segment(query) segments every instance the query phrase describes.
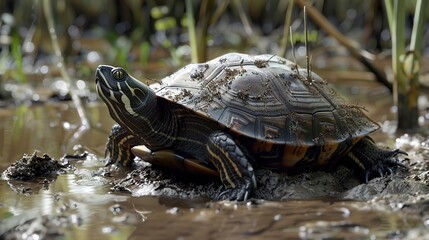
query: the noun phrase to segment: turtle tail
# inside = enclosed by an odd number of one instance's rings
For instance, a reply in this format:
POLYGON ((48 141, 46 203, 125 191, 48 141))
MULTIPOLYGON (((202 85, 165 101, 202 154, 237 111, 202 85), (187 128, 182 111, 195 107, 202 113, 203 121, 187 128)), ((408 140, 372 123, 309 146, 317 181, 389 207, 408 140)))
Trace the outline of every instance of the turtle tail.
POLYGON ((357 164, 362 171, 365 182, 367 182, 371 179, 377 177, 382 177, 386 174, 392 174, 397 167, 407 168, 404 164, 400 162, 399 157, 401 154, 408 155, 407 153, 399 149, 392 150, 384 149, 377 147, 373 139, 367 136, 366 136, 354 145, 352 149, 348 152, 347 156, 357 164))

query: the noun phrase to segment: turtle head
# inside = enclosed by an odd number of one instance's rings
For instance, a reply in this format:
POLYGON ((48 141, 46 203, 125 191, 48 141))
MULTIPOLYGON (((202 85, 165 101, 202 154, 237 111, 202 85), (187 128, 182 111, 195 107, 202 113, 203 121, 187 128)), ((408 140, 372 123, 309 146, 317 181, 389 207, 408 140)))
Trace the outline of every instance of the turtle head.
POLYGON ((155 93, 147 86, 127 73, 123 68, 104 65, 99 65, 96 71, 96 87, 98 95, 105 103, 108 107, 111 116, 115 120, 122 126, 129 126, 132 121, 140 115, 146 112, 148 108, 151 109, 155 103, 156 97, 155 93))

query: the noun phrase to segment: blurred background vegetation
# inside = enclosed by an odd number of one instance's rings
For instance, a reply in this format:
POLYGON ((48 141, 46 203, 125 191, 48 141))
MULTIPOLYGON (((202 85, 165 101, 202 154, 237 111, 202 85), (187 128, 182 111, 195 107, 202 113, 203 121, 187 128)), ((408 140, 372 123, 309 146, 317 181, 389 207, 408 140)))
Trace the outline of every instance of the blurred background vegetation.
MULTIPOLYGON (((3 104, 44 101, 53 98, 63 100, 70 99, 68 86, 61 74, 60 68, 66 69, 78 91, 78 95, 90 101, 97 99, 93 89, 93 77, 96 66, 102 64, 122 66, 141 79, 160 79, 191 62, 201 62, 228 52, 244 52, 250 54, 273 53, 293 60, 288 33, 291 26, 294 49, 299 64, 305 67, 303 5, 314 6, 313 10, 330 23, 339 36, 329 31, 328 26, 313 16, 309 8, 309 20, 307 24, 312 70, 333 70, 342 76, 353 76, 357 79, 365 78, 382 81, 386 79, 387 91, 391 90, 395 74, 392 65, 392 19, 397 19, 395 8, 397 2, 402 2, 399 8, 403 20, 398 27, 404 31, 395 32, 403 41, 402 60, 409 49, 416 13, 423 14, 422 20, 429 15, 428 5, 421 10, 415 7, 422 1, 375 0, 359 1, 326 0, 322 1, 246 0, 203 0, 199 1, 147 0, 1 0, 0 8, 0 100, 3 104), (46 20, 46 13, 43 8, 43 1, 49 2, 62 56, 55 55, 46 20)), ((417 63, 408 72, 418 72, 417 82, 427 82, 429 46, 428 21, 421 21, 420 46, 417 53, 417 63)), ((406 81, 405 90, 410 90, 406 81)))

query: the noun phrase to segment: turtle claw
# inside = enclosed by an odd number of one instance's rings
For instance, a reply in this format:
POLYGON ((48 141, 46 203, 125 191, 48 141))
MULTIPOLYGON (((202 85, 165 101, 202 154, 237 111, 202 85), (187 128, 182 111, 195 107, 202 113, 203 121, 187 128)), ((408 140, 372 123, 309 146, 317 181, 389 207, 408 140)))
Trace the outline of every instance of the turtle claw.
POLYGON ((368 183, 370 179, 371 179, 378 176, 383 177, 386 173, 392 175, 396 172, 394 168, 399 167, 406 169, 408 168, 402 163, 400 161, 398 158, 399 154, 408 155, 407 153, 401 150, 397 149, 396 150, 390 151, 386 151, 384 156, 383 156, 381 160, 375 162, 373 166, 365 171, 365 182, 368 183))
MULTIPOLYGON (((378 172, 381 178, 382 177, 384 176, 384 173, 379 167, 378 172)), ((386 168, 386 170, 387 170, 387 169, 386 168)))
POLYGON ((116 161, 114 159, 110 158, 106 158, 106 162, 104 166, 105 167, 107 167, 115 163, 116 161))
POLYGON ((408 156, 408 153, 399 149, 397 149, 394 151, 396 159, 398 155, 401 154, 408 156))
POLYGON ((229 188, 223 191, 217 196, 215 198, 216 201, 224 200, 237 201, 244 201, 248 200, 250 195, 250 191, 249 190, 234 188, 229 188))
POLYGON ((230 187, 223 191, 215 197, 215 201, 225 200, 238 201, 244 201, 248 200, 254 187, 253 182, 254 181, 245 181, 245 183, 239 185, 234 188, 230 187))
POLYGON ((370 171, 366 171, 365 174, 365 182, 366 184, 370 181, 369 180, 370 171))
POLYGON ((115 160, 111 157, 112 153, 111 155, 112 149, 112 145, 111 138, 109 138, 108 142, 106 144, 104 156, 105 158, 105 163, 104 167, 107 167, 115 163, 115 160))
POLYGON ((105 152, 105 163, 104 167, 109 167, 111 165, 115 164, 117 162, 112 156, 112 145, 110 139, 106 145, 105 152))

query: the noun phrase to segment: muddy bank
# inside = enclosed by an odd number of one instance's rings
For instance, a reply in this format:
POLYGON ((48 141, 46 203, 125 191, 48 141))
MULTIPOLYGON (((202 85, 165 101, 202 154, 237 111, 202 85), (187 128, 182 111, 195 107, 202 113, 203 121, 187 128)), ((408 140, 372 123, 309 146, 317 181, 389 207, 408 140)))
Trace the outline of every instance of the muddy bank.
MULTIPOLYGON (((257 187, 251 197, 258 199, 275 200, 308 199, 325 198, 367 200, 377 197, 392 195, 401 196, 414 196, 418 194, 429 192, 429 188, 425 182, 413 175, 408 170, 397 168, 395 175, 376 178, 373 179, 366 184, 361 182, 352 171, 342 165, 329 172, 321 171, 298 174, 291 176, 280 172, 276 172, 266 169, 258 169, 255 171, 257 183, 257 187)), ((143 196, 147 195, 164 196, 175 198, 186 198, 205 197, 208 199, 212 199, 225 188, 218 179, 192 175, 180 172, 176 172, 147 164, 136 164, 139 165, 124 178, 114 181, 114 185, 113 189, 117 191, 129 191, 135 196, 143 196)))
MULTIPOLYGON (((89 162, 96 160, 101 165, 103 160, 91 154, 80 155, 76 154, 65 157, 58 161, 45 154, 40 158, 36 152, 30 155, 25 155, 19 160, 15 162, 2 174, 3 178, 10 180, 9 185, 15 192, 28 193, 32 191, 27 189, 22 181, 29 181, 33 183, 41 183, 44 188, 48 188, 50 182, 55 180, 58 175, 74 169, 74 175, 79 175, 80 181, 94 181, 94 176, 100 176, 105 184, 112 184, 112 191, 125 191, 130 193, 134 196, 160 196, 172 198, 204 198, 208 200, 212 200, 225 189, 218 178, 208 176, 198 175, 158 167, 137 159, 131 168, 107 168, 101 167, 96 170, 92 170, 87 174, 81 174, 83 170, 77 169, 69 163, 69 159, 78 159, 89 162)), ((348 199, 359 200, 369 200, 379 197, 393 196, 397 199, 404 200, 429 193, 429 173, 425 158, 426 150, 413 155, 412 160, 406 159, 407 169, 397 167, 394 174, 375 178, 364 184, 352 170, 341 165, 329 171, 318 171, 291 175, 281 172, 272 171, 268 169, 255 169, 257 186, 251 197, 255 199, 261 199, 270 201, 312 199, 323 199, 328 198, 342 200, 348 199)))

